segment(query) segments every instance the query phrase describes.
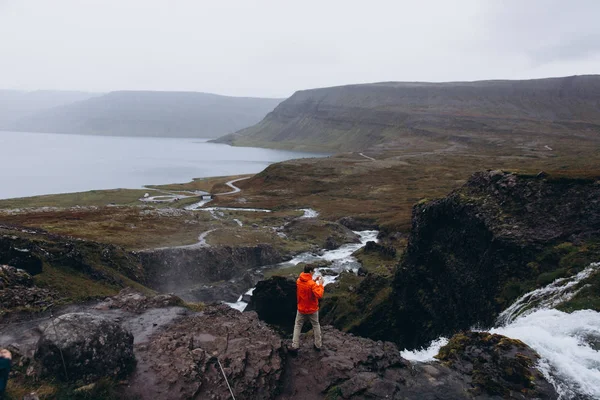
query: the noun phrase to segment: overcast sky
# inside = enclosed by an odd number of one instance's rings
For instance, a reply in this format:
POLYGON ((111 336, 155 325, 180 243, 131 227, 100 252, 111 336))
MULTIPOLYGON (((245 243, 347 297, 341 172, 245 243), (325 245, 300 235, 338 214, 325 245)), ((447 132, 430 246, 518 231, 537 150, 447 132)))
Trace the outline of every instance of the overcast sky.
POLYGON ((341 0, 209 0, 0 0, 0 89, 52 89, 104 91, 131 89, 200 91, 240 96, 285 97, 300 89, 376 81, 436 81, 508 78, 513 79, 600 73, 600 0, 443 0, 435 1, 371 0, 367 1, 341 0))

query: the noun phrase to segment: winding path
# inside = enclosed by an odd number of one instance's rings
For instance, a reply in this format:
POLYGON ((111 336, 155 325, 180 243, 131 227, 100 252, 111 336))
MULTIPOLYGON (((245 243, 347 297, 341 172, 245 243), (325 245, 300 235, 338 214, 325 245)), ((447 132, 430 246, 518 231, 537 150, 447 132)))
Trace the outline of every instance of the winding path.
POLYGON ((367 159, 372 161, 376 161, 377 160, 373 158, 362 153, 359 153, 359 155, 367 159))
POLYGON ((168 250, 173 249, 194 249, 206 247, 211 247, 206 241, 206 237, 211 233, 218 229, 212 229, 201 233, 198 237, 198 242, 193 244, 188 245, 174 246, 170 246, 157 248, 153 248, 145 250, 144 251, 168 250))
POLYGON ((228 195, 238 193, 242 190, 240 188, 234 185, 234 183, 244 180, 250 179, 252 177, 243 177, 245 178, 241 178, 226 182, 226 185, 233 189, 232 191, 224 193, 220 193, 213 195, 215 196, 219 196, 228 195))

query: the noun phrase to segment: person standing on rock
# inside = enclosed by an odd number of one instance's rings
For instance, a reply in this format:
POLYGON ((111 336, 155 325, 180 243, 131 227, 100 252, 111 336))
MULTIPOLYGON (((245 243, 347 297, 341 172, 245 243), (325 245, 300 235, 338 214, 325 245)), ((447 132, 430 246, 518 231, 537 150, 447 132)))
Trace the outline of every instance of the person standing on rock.
POLYGON ((3 399, 8 380, 9 374, 11 367, 11 361, 12 357, 11 352, 6 349, 0 349, 0 399, 3 399))
POLYGON ((324 292, 323 280, 322 275, 313 280, 313 275, 315 267, 307 264, 297 280, 297 311, 293 336, 292 347, 292 352, 296 352, 299 347, 300 334, 303 326, 307 319, 312 323, 314 338, 314 345, 317 350, 321 350, 322 342, 321 331, 318 317, 319 301, 323 296, 324 292))

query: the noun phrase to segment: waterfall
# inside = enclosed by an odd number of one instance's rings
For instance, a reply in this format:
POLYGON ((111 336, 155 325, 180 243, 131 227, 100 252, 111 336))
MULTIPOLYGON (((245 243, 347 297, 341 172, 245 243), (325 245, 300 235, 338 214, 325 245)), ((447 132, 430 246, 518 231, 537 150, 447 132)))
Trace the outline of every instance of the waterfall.
MULTIPOLYGON (((592 310, 583 310, 567 313, 554 309, 557 305, 572 298, 582 289, 581 282, 599 270, 600 263, 593 263, 584 270, 572 277, 558 279, 545 287, 529 292, 518 299, 498 317, 496 327, 488 332, 521 340, 535 350, 541 357, 537 367, 553 385, 559 394, 561 400, 577 399, 582 400, 600 399, 600 313, 592 310)), ((419 351, 403 351, 401 356, 414 361, 434 361, 433 357, 448 340, 441 338, 431 343, 429 348, 419 351)))
POLYGON ((519 316, 529 314, 537 310, 544 309, 550 309, 574 297, 582 287, 579 287, 579 283, 587 278, 600 267, 600 263, 593 263, 585 269, 576 275, 571 277, 558 279, 544 287, 527 293, 515 301, 511 306, 501 313, 496 322, 496 326, 503 326, 512 322, 519 316))

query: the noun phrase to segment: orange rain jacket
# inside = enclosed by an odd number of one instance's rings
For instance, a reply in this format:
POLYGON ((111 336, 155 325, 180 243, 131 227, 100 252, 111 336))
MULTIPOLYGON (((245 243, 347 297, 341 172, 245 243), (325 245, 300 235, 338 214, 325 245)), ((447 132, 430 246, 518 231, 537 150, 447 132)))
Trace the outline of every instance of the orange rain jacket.
POLYGON ((312 278, 312 274, 308 273, 301 273, 297 281, 297 297, 298 311, 303 314, 313 314, 319 310, 319 305, 318 301, 323 297, 324 291, 324 287, 316 283, 312 278))

